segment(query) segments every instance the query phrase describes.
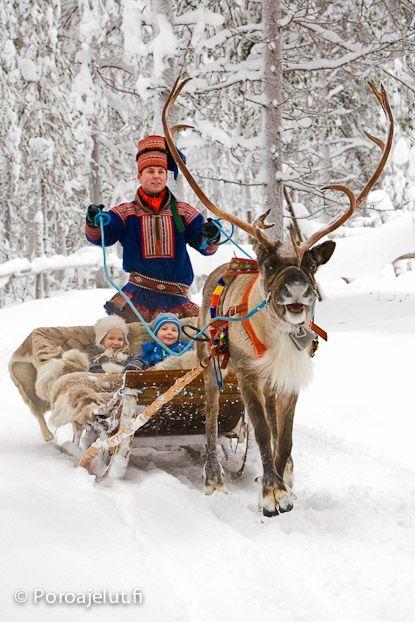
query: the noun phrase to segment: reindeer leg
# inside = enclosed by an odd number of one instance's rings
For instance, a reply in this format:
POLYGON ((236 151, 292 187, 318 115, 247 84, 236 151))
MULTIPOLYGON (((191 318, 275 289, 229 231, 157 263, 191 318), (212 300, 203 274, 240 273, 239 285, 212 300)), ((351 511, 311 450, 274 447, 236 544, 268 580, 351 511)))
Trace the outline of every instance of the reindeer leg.
POLYGON ((273 452, 271 446, 271 432, 266 417, 266 405, 264 401, 263 394, 257 383, 255 378, 238 378, 239 385, 245 405, 254 428, 256 440, 260 451, 263 467, 263 475, 261 485, 260 498, 259 502, 263 512, 264 516, 270 517, 286 511, 290 511, 293 507, 291 495, 287 490, 283 480, 275 468, 273 452))
POLYGON ((217 424, 219 408, 219 391, 216 385, 216 381, 209 367, 204 373, 205 390, 206 400, 206 426, 207 448, 207 454, 204 469, 204 493, 211 494, 216 490, 223 491, 224 487, 223 478, 223 470, 218 458, 217 453, 218 428, 217 424))
POLYGON ((283 478, 285 483, 292 489, 293 483, 293 461, 291 456, 292 446, 292 431, 296 404, 298 395, 286 395, 282 394, 277 397, 276 404, 276 416, 278 433, 274 456, 275 462, 275 467, 277 471, 283 478))

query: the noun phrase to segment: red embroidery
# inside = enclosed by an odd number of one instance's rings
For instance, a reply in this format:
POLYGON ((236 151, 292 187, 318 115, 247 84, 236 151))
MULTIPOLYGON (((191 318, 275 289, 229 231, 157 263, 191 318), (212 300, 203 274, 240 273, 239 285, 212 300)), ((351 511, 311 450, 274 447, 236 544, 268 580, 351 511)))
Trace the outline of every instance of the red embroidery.
POLYGON ((174 233, 173 220, 171 214, 165 213, 157 215, 151 215, 146 213, 141 216, 142 244, 143 258, 147 259, 164 258, 174 258, 174 233), (159 240, 157 240, 156 227, 159 227, 159 240))
POLYGON ((121 218, 124 223, 129 216, 135 216, 139 215, 137 207, 135 203, 124 203, 110 209, 115 213, 121 218))
POLYGON ((101 234, 100 227, 91 227, 87 225, 89 224, 85 224, 85 232, 89 239, 94 241, 99 239, 101 238, 101 234))
POLYGON ((179 215, 184 218, 185 224, 185 226, 188 226, 199 214, 199 212, 194 208, 190 205, 185 203, 179 202, 177 204, 179 215))

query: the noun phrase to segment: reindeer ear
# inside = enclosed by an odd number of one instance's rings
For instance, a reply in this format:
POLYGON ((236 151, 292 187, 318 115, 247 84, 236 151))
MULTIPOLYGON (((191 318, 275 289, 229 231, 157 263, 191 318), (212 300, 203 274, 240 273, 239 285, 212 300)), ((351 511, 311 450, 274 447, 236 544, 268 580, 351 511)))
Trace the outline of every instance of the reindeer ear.
POLYGON ((332 255, 335 249, 336 244, 333 240, 328 240, 312 248, 309 252, 312 256, 315 261, 318 265, 322 265, 328 262, 332 255))

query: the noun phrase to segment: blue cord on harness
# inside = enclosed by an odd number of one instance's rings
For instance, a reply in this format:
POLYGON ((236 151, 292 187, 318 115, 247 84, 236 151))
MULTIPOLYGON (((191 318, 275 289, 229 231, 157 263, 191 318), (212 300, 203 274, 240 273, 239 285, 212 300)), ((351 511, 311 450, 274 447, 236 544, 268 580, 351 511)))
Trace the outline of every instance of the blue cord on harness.
MULTIPOLYGON (((184 348, 181 352, 175 352, 160 341, 155 333, 151 329, 149 325, 144 319, 138 309, 136 309, 131 301, 122 290, 111 278, 108 271, 106 254, 104 226, 109 223, 111 219, 108 213, 104 212, 100 212, 94 216, 94 225, 100 226, 101 236, 101 245, 103 256, 103 270, 106 281, 115 288, 132 310, 145 329, 152 339, 162 347, 169 355, 176 356, 180 356, 189 350, 201 335, 203 335, 210 325, 218 321, 224 321, 228 322, 243 321, 249 319, 264 308, 269 302, 270 294, 245 316, 238 317, 234 316, 232 317, 220 316, 216 317, 202 328, 197 334, 184 348)), ((219 228, 223 231, 219 224, 219 228)), ((230 239, 226 233, 224 234, 230 239)))
MULTIPOLYGON (((251 255, 248 253, 238 244, 232 239, 235 230, 235 226, 231 223, 231 233, 229 234, 225 231, 219 223, 223 219, 219 218, 217 219, 212 219, 211 222, 213 222, 217 228, 226 239, 215 246, 219 246, 226 243, 230 241, 246 256, 251 259, 253 259, 251 255)), ((205 238, 201 245, 201 250, 204 250, 209 244, 208 240, 205 238)))

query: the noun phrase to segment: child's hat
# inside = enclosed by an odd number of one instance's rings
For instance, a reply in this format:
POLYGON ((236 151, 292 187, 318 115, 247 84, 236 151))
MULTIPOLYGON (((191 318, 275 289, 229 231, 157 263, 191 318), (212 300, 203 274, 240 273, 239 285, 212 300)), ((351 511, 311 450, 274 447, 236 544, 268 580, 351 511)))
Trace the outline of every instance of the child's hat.
POLYGON ((179 319, 177 315, 172 313, 164 313, 156 316, 152 323, 153 331, 156 335, 160 328, 164 325, 168 323, 174 324, 177 328, 180 336, 180 334, 182 327, 179 319))
POLYGON ((95 325, 95 342, 98 347, 101 347, 103 339, 110 330, 115 329, 119 330, 123 333, 125 341, 127 346, 129 345, 128 336, 129 328, 125 321, 122 317, 115 315, 111 315, 99 319, 95 325))

